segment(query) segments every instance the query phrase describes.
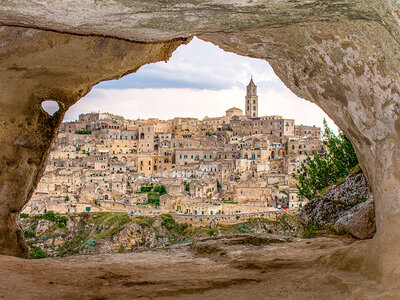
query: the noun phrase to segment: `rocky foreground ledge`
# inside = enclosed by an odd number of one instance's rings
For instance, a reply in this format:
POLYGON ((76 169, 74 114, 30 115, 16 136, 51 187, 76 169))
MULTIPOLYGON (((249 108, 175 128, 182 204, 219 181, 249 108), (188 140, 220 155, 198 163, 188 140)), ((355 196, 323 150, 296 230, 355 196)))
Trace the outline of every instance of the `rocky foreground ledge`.
MULTIPOLYGON (((254 235, 240 234, 230 238, 214 238, 172 247, 166 250, 147 251, 140 253, 89 255, 72 256, 65 258, 48 258, 37 260, 27 260, 6 256, 0 256, 0 294, 2 299, 122 299, 151 298, 174 299, 336 299, 383 299, 384 292, 380 286, 363 278, 356 273, 338 270, 332 267, 332 261, 343 261, 343 254, 353 248, 358 250, 368 241, 359 241, 346 237, 321 237, 307 240, 267 234, 254 235)), ((356 266, 356 262, 350 260, 346 262, 349 268, 356 266)))

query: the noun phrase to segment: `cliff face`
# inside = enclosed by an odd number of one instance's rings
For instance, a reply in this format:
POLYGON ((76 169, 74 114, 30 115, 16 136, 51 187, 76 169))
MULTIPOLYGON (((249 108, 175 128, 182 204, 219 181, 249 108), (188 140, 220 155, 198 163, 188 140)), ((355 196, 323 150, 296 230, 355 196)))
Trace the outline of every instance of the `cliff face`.
POLYGON ((209 227, 196 228, 186 223, 178 223, 168 214, 155 217, 144 217, 140 216, 130 217, 124 213, 97 213, 63 216, 56 214, 49 213, 33 217, 24 216, 20 221, 32 258, 41 258, 49 256, 63 257, 78 254, 122 253, 156 249, 212 238, 231 237, 239 235, 249 235, 250 238, 260 234, 279 234, 287 236, 302 236, 302 231, 295 216, 282 214, 278 220, 271 221, 263 218, 259 218, 235 225, 221 225, 214 223, 209 227))
POLYGON ((0 142, 2 146, 0 199, 0 254, 26 255, 21 232, 16 225, 16 217, 23 206, 29 199, 40 177, 49 148, 66 110, 100 81, 115 78, 136 70, 145 63, 167 59, 175 48, 194 35, 218 45, 225 50, 252 57, 268 60, 276 73, 295 94, 317 104, 328 114, 353 142, 362 167, 374 192, 377 232, 365 257, 365 264, 371 267, 363 273, 382 282, 389 288, 400 288, 400 259, 398 252, 400 233, 400 159, 399 117, 400 113, 400 58, 398 51, 400 36, 399 2, 391 0, 372 0, 250 1, 121 1, 65 1, 28 0, 24 1, 2 1, 0 5, 0 23, 4 25, 0 32, 0 87, 3 92, 0 96, 1 112, 0 142), (52 117, 46 115, 40 107, 40 102, 47 99, 56 100, 62 109, 52 117))

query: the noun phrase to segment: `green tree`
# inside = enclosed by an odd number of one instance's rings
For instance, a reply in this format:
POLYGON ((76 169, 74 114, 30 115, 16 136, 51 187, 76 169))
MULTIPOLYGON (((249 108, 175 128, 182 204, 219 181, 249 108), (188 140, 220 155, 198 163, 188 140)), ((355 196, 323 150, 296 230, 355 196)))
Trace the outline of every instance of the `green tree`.
POLYGON ((160 194, 156 192, 149 192, 147 193, 148 199, 148 203, 153 204, 157 206, 159 206, 160 202, 160 194))
POLYGON ((146 193, 152 191, 153 187, 151 186, 141 186, 140 191, 142 193, 146 193))
POLYGON ((160 185, 162 186, 158 186, 154 187, 154 192, 156 192, 160 194, 161 195, 163 195, 167 193, 166 189, 164 185, 160 185))
POLYGON ((350 169, 354 167, 359 163, 353 147, 349 139, 341 132, 337 135, 329 128, 325 119, 324 120, 323 142, 326 148, 323 154, 320 154, 314 151, 312 156, 307 154, 306 161, 301 164, 301 170, 297 170, 297 174, 292 175, 298 180, 297 186, 300 196, 308 199, 312 199, 318 196, 323 189, 335 183, 340 178, 346 177, 349 173, 350 169))
POLYGON ((220 190, 222 188, 221 185, 217 179, 217 189, 220 190))

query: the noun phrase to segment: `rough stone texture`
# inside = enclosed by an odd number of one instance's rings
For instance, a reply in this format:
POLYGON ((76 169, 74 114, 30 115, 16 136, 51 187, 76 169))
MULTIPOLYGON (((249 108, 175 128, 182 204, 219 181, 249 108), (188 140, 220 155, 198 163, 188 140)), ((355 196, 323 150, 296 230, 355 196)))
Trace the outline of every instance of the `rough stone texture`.
POLYGON ((0 90, 3 91, 0 96, 0 143, 2 147, 0 165, 0 254, 25 256, 27 251, 21 232, 16 224, 16 217, 32 194, 42 174, 49 149, 67 109, 87 93, 96 84, 101 81, 119 77, 135 71, 144 64, 168 59, 173 51, 185 41, 179 40, 163 43, 142 44, 98 37, 82 37, 30 29, 0 27, 0 90), (40 107, 43 100, 56 100, 61 108, 51 117, 40 107))
MULTIPOLYGON (((234 241, 235 237, 244 235, 248 236, 249 243, 256 244, 258 240, 257 236, 267 234, 291 237, 299 236, 303 233, 295 217, 286 214, 282 215, 279 221, 272 221, 262 218, 257 218, 241 224, 227 226, 215 224, 211 235, 211 230, 204 228, 196 228, 183 224, 175 223, 168 228, 162 225, 162 219, 158 217, 136 217, 130 218, 126 214, 114 213, 88 214, 84 213, 79 215, 71 215, 67 217, 66 225, 60 225, 59 221, 49 221, 45 219, 39 219, 40 216, 20 218, 19 222, 26 236, 26 242, 31 251, 38 247, 50 256, 59 257, 64 257, 77 254, 97 254, 145 251, 207 239, 218 239, 223 238, 234 241)), ((59 220, 58 217, 52 220, 59 220)), ((265 237, 270 240, 269 236, 265 237)))
MULTIPOLYGON (((321 198, 310 200, 302 209, 299 214, 299 221, 306 227, 310 227, 312 226, 318 229, 330 229, 342 215, 352 208, 360 203, 365 201, 372 193, 369 185, 365 177, 362 173, 354 175, 349 175, 343 183, 335 187, 323 194, 321 198)), ((375 223, 373 227, 375 228, 375 223)))
POLYGON ((337 203, 341 203, 347 206, 354 206, 361 202, 366 201, 367 198, 369 198, 372 192, 368 182, 366 178, 363 173, 357 173, 359 174, 350 175, 346 178, 344 182, 328 191, 322 195, 322 199, 333 201, 337 203))
POLYGON ((375 220, 375 209, 374 202, 372 194, 368 199, 368 200, 364 202, 357 205, 351 209, 345 212, 336 222, 334 226, 335 230, 349 233, 355 237, 359 239, 369 239, 373 237, 376 231, 375 220))
MULTIPOLYGON (((365 264, 370 265, 366 275, 381 281, 388 287, 400 287, 400 259, 398 252, 400 245, 400 134, 399 126, 400 102, 400 57, 399 53, 400 29, 400 3, 394 0, 355 0, 242 1, 228 0, 148 1, 120 0, 74 1, 19 0, 0 2, 0 22, 5 25, 37 28, 86 35, 98 35, 140 41, 159 41, 196 35, 225 49, 239 54, 268 60, 278 76, 296 94, 319 105, 336 123, 352 141, 373 191, 376 209, 377 232, 365 257, 365 264)), ((16 29, 3 29, 0 38, 1 90, 8 92, 1 95, 2 108, 0 118, 3 122, 0 138, 3 146, 1 163, 0 210, 0 247, 2 253, 18 254, 17 248, 21 249, 15 224, 15 215, 29 198, 42 172, 44 159, 67 105, 53 118, 44 116, 38 105, 43 97, 52 97, 64 103, 73 103, 99 81, 119 76, 153 60, 135 56, 136 63, 124 69, 126 49, 121 52, 114 42, 104 39, 97 43, 94 37, 68 37, 68 41, 61 37, 48 32, 37 35, 31 40, 16 29), (98 76, 87 78, 87 74, 93 74, 91 68, 86 66, 84 56, 93 66, 108 66, 112 69, 100 68, 98 76), (54 70, 47 63, 51 61, 60 68, 54 70), (37 51, 44 46, 55 51, 37 51), (59 84, 65 81, 67 88, 59 84)), ((176 41, 152 46, 158 59, 165 59, 169 50, 173 50, 176 41)))
MULTIPOLYGON (((358 273, 332 270, 326 263, 331 257, 343 263, 343 251, 348 251, 354 244, 358 250, 366 241, 356 242, 347 238, 319 238, 287 242, 283 239, 266 237, 261 235, 252 241, 245 236, 233 239, 209 240, 194 245, 175 247, 168 250, 147 251, 140 253, 74 256, 61 259, 22 260, 14 257, 0 256, 0 294, 5 299, 198 299, 249 299, 249 293, 252 299, 336 299, 344 300, 351 299, 398 299, 399 291, 390 298, 378 284, 364 279, 358 273)), ((358 262, 346 262, 353 267, 358 262)))

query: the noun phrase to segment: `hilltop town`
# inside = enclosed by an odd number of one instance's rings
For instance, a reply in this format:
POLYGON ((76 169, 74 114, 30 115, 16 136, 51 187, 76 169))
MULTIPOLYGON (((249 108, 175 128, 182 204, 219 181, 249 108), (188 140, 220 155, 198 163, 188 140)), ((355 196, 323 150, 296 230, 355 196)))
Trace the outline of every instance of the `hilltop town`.
POLYGON ((40 214, 50 211, 65 213, 92 211, 122 211, 134 214, 156 214, 168 212, 191 216, 258 214, 281 209, 297 210, 308 200, 299 198, 292 174, 301 168, 301 163, 315 151, 320 154, 325 150, 320 138, 320 128, 314 126, 296 125, 294 119, 286 119, 280 116, 259 116, 257 87, 251 78, 246 91, 244 116, 242 110, 234 107, 227 110, 224 116, 200 120, 193 118, 176 118, 169 120, 150 119, 146 120, 130 120, 108 113, 93 113, 81 114, 78 121, 63 122, 49 156, 46 169, 30 201, 22 212, 29 214, 40 214))

